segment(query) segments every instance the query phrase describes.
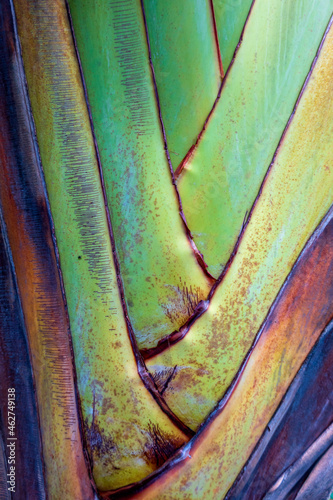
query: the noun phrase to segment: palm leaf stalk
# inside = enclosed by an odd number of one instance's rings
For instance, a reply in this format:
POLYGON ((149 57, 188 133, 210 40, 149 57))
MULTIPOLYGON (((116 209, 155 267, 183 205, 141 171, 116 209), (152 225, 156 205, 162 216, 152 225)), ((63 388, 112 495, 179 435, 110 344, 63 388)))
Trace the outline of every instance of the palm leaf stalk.
POLYGON ((309 500, 316 497, 321 498, 332 498, 333 490, 332 470, 333 460, 333 446, 331 446, 320 460, 311 473, 309 477, 301 488, 295 500, 305 499, 303 500, 309 500))
POLYGON ((0 371, 1 381, 0 385, 1 395, 1 406, 0 410, 1 424, 1 455, 5 455, 1 463, 1 476, 4 481, 4 486, 1 486, 2 498, 10 500, 14 491, 23 498, 27 493, 33 498, 46 499, 43 469, 43 459, 40 433, 32 370, 26 331, 13 268, 8 242, 4 230, 4 222, 1 215, 0 240, 0 262, 1 266, 0 281, 1 286, 0 305, 1 360, 0 371), (11 474, 11 467, 20 472, 19 476, 11 474), (10 483, 11 477, 15 477, 14 482, 10 483), (8 405, 9 400, 15 404, 8 405), (18 449, 17 441, 21 442, 18 449), (16 426, 16 421, 21 423, 16 426))
POLYGON ((220 98, 203 135, 185 164, 177 182, 185 215, 197 247, 203 254, 211 275, 218 277, 228 260, 242 227, 243 222, 256 197, 266 172, 309 70, 332 13, 333 2, 324 0, 316 4, 311 0, 307 2, 289 2, 256 0, 246 23, 242 42, 224 80, 220 98))
POLYGON ((278 409, 266 428, 249 460, 226 497, 227 499, 240 498, 263 498, 268 490, 291 465, 299 459, 327 427, 331 424, 333 403, 331 397, 333 386, 333 380, 330 374, 330 367, 333 355, 333 348, 332 321, 326 328, 294 379, 278 409))
POLYGON ((333 262, 333 141, 333 53, 332 0, 204 0, 179 2, 158 0, 3 0, 0 5, 0 298, 0 498, 91 500, 99 498, 194 499, 328 498, 333 488, 331 393, 333 262), (17 395, 15 494, 5 484, 10 470, 8 389, 14 387, 17 395))
POLYGON ((214 33, 214 19, 212 12, 210 0, 201 0, 193 5, 191 0, 180 2, 176 0, 171 0, 167 2, 156 2, 152 0, 144 0, 143 4, 148 33, 149 43, 161 110, 171 162, 175 171, 195 141, 216 99, 223 75, 223 69, 219 60, 220 53, 216 44, 214 33))
POLYGON ((267 314, 278 291, 287 277, 300 251, 332 203, 333 189, 332 170, 325 167, 330 163, 333 144, 332 69, 331 63, 332 43, 332 28, 330 27, 325 37, 298 101, 292 118, 288 124, 276 154, 249 217, 234 258, 212 292, 208 309, 189 329, 183 339, 160 354, 146 361, 148 368, 155 374, 162 370, 177 367, 163 395, 170 408, 195 431, 226 391, 267 314), (297 217, 291 219, 288 214, 297 212, 297 217), (312 152, 320 144, 317 155, 312 152))
POLYGON ((177 492, 186 491, 189 498, 224 498, 255 446, 277 408, 294 377, 324 329, 333 315, 333 308, 331 298, 333 283, 332 249, 333 209, 331 209, 305 247, 288 279, 281 290, 272 308, 239 370, 225 395, 192 440, 162 467, 162 471, 148 479, 148 485, 142 485, 142 491, 134 494, 133 498, 144 499, 157 498, 162 499, 177 498, 177 492), (318 259, 325 247, 329 256, 323 255, 323 259, 318 259), (309 303, 314 305, 312 316, 308 313, 309 303), (289 316, 287 312, 291 307, 294 314, 289 316), (324 313, 318 318, 317 309, 324 313), (304 280, 305 275, 309 281, 304 280))
POLYGON ((174 417, 175 423, 155 401, 161 399, 148 375, 145 379, 139 356, 135 351, 133 335, 126 322, 117 277, 112 245, 96 153, 83 89, 65 4, 61 1, 22 2, 18 0, 15 4, 32 109, 35 115, 36 129, 54 221, 68 306, 78 378, 78 385, 88 448, 97 487, 102 490, 116 488, 138 480, 154 470, 165 456, 187 441, 186 427, 174 417), (150 451, 157 439, 162 440, 161 451, 156 446, 156 454, 150 451), (33 70, 38 64, 42 70, 37 73, 33 70), (115 400, 110 399, 111 394, 116 395, 115 400), (147 390, 145 382, 155 398, 147 390), (142 379, 137 373, 141 369, 142 379))
MULTIPOLYGON (((267 493, 264 498, 266 500, 276 500, 285 498, 310 467, 313 464, 322 456, 323 463, 329 461, 332 453, 331 448, 333 444, 333 424, 331 424, 306 451, 298 461, 297 461, 288 468, 267 493)), ((299 499, 303 489, 308 489, 310 486, 305 483, 298 495, 299 499)), ((327 493, 330 493, 330 489, 332 485, 332 479, 330 479, 327 493)), ((316 466, 315 469, 312 473, 315 477, 317 475, 316 466)), ((328 484, 321 486, 325 486, 324 491, 326 490, 328 484)), ((319 467, 322 473, 322 466, 319 467)))
POLYGON ((161 338, 182 326, 193 312, 200 300, 207 298, 212 282, 197 262, 180 215, 177 193, 172 184, 172 176, 165 149, 149 56, 144 19, 139 0, 118 3, 116 0, 109 5, 102 0, 96 2, 92 0, 78 1, 69 1, 75 35, 83 70, 101 161, 107 199, 129 316, 140 348, 153 347, 161 338), (85 42, 87 35, 92 43, 88 46, 85 42))
MULTIPOLYGON (((68 497, 92 499, 93 494, 84 457, 75 389, 68 316, 65 303, 54 241, 54 231, 34 133, 34 128, 28 102, 23 69, 13 16, 12 3, 6 0, 1 3, 2 9, 1 21, 5 29, 1 30, 2 69, 1 73, 0 120, 1 163, 0 208, 4 221, 3 229, 6 233, 15 270, 12 280, 16 279, 19 295, 18 304, 14 303, 18 319, 23 314, 25 323, 17 321, 17 336, 27 335, 31 352, 31 365, 33 370, 37 400, 39 423, 35 422, 36 431, 27 431, 28 439, 23 435, 17 436, 22 445, 36 439, 35 432, 40 429, 48 490, 53 495, 60 490, 68 497)), ((11 387, 16 387, 18 402, 25 395, 24 386, 19 390, 20 382, 2 385, 4 391, 11 387)), ((28 354, 23 337, 18 345, 12 345, 13 352, 22 350, 22 356, 28 354)), ((26 395, 26 408, 20 411, 33 412, 28 397, 30 390, 26 395)), ((29 448, 22 450, 22 458, 29 459, 29 448)), ((29 488, 26 495, 38 494, 29 488)), ((24 497, 23 487, 18 494, 24 497)), ((15 326, 15 314, 11 324, 15 326)), ((8 293, 7 300, 13 300, 8 293)))

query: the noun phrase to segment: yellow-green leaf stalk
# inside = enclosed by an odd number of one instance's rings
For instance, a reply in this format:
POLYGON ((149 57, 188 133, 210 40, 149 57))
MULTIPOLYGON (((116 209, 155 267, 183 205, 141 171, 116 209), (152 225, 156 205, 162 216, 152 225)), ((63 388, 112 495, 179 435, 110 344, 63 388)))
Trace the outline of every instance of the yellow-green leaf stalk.
POLYGON ((40 151, 55 228, 68 307, 72 335, 80 401, 84 422, 84 430, 96 485, 101 490, 115 489, 141 479, 158 467, 174 450, 188 439, 170 419, 150 394, 139 376, 135 355, 135 345, 130 338, 118 285, 111 238, 112 232, 108 222, 98 164, 81 77, 65 3, 61 0, 14 0, 24 63, 40 151), (155 446, 156 441, 164 444, 159 448, 155 446))

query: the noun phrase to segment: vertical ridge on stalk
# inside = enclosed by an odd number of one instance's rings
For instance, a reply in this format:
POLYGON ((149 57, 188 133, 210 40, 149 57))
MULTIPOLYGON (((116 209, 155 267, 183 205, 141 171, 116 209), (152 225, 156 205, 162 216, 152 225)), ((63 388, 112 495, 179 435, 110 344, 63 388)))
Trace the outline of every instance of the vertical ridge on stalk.
POLYGON ((128 313, 140 349, 156 345, 159 339, 183 325, 199 302, 207 297, 213 280, 206 275, 196 259, 180 213, 179 199, 173 185, 167 158, 152 73, 149 60, 149 52, 143 13, 140 0, 106 2, 86 0, 79 2, 70 0, 69 4, 76 40, 81 62, 99 150, 108 204, 128 313), (89 46, 85 42, 87 35, 90 41, 89 46))
POLYGON ((11 249, 32 359, 45 464, 47 493, 52 498, 58 491, 62 491, 63 498, 74 497, 88 499, 94 497, 83 452, 74 380, 74 371, 70 341, 69 324, 56 253, 54 231, 34 133, 34 125, 30 110, 13 9, 10 1, 4 0, 2 4, 1 28, 0 123, 0 146, 1 162, 0 205, 7 228, 8 239, 11 249))
POLYGON ((118 287, 117 261, 112 242, 112 230, 108 222, 96 150, 66 5, 63 0, 36 0, 32 1, 15 0, 23 57, 41 157, 54 223, 69 314, 78 384, 87 447, 97 488, 101 490, 118 488, 141 478, 156 469, 166 456, 164 450, 155 449, 156 435, 161 436, 169 454, 189 439, 171 419, 172 415, 165 404, 161 409, 163 401, 150 378, 134 345, 129 322, 123 307, 121 291, 118 287), (151 394, 147 391, 146 384, 151 390, 151 394))

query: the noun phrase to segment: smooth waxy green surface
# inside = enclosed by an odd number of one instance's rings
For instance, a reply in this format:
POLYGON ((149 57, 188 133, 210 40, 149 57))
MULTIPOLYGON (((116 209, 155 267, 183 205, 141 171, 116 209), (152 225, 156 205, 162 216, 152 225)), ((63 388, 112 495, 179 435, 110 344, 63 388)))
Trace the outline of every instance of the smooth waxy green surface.
POLYGON ((213 408, 227 389, 249 348, 272 303, 305 243, 333 202, 333 99, 333 69, 332 32, 321 50, 319 59, 313 71, 266 180, 260 197, 254 209, 236 255, 222 282, 217 289, 206 312, 194 324, 182 341, 148 361, 147 365, 154 374, 177 365, 174 375, 163 394, 171 409, 191 428, 196 429, 213 408))
POLYGON ((80 400, 82 408, 85 434, 96 484, 101 490, 117 488, 142 478, 156 468, 174 448, 182 444, 186 439, 156 403, 140 379, 126 326, 118 288, 100 178, 86 104, 65 5, 62 0, 16 0, 15 4, 28 86, 57 239, 70 319, 80 400), (168 451, 164 455, 154 454, 154 444, 159 435, 164 440, 168 451))
POLYGON ((211 109, 217 96, 221 81, 221 77, 210 2, 209 0, 201 0, 193 2, 193 0, 144 0, 144 4, 152 59, 154 69, 169 152, 172 164, 175 170, 196 140, 211 109))
POLYGON ((217 277, 225 265, 237 240, 246 213, 250 208, 256 196, 315 55, 333 9, 333 0, 256 0, 246 27, 243 40, 233 65, 225 81, 219 102, 197 147, 181 175, 178 185, 186 218, 198 249, 202 252, 212 274, 217 277))
POLYGON ((240 40, 241 34, 253 0, 213 0, 213 4, 215 15, 216 25, 224 72, 227 71, 234 54, 236 47, 240 40))
POLYGON ((193 311, 193 305, 207 296, 209 288, 208 282, 194 255, 184 230, 164 148, 148 55, 147 44, 140 0, 130 0, 126 2, 97 0, 71 0, 69 4, 82 65, 100 154, 108 202, 128 311, 140 348, 154 346, 158 340, 182 325, 193 311))

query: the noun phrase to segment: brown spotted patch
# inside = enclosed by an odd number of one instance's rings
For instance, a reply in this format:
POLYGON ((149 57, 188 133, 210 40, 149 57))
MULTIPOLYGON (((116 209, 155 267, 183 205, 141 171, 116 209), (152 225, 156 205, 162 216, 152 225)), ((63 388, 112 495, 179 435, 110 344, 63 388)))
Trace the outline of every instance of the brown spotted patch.
POLYGON ((160 467, 164 462, 170 458, 183 443, 174 439, 171 439, 170 436, 162 432, 158 425, 151 423, 148 426, 148 436, 149 436, 144 453, 146 458, 148 462, 156 465, 156 468, 160 467))
POLYGON ((202 297, 202 293, 200 288, 183 286, 182 288, 176 286, 176 293, 169 297, 169 303, 166 305, 162 305, 165 315, 174 323, 183 324, 191 317, 194 312, 197 305, 200 301, 202 297))

